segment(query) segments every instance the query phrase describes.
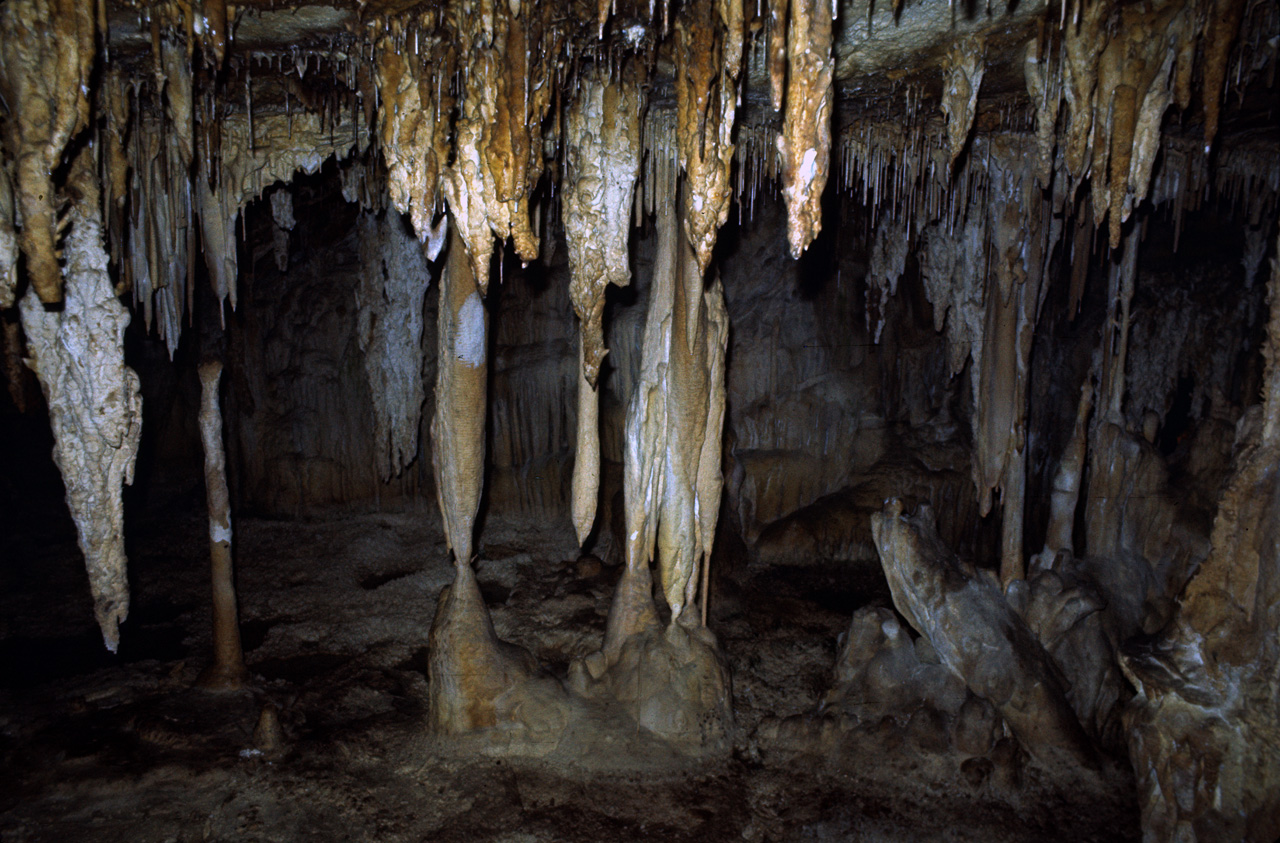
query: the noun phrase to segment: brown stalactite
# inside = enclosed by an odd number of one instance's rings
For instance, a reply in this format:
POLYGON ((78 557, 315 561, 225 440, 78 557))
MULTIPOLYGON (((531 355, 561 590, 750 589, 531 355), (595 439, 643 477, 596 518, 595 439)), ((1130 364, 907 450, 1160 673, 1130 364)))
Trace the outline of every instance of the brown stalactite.
POLYGON ((209 522, 213 616, 213 663, 198 677, 197 686, 211 690, 229 691, 243 688, 249 676, 243 658, 231 555, 232 531, 222 432, 223 421, 218 393, 223 366, 219 361, 207 361, 198 368, 202 390, 199 420, 205 457, 205 477, 209 522))
POLYGON ((835 62, 832 52, 832 19, 828 5, 820 0, 790 0, 790 18, 787 30, 787 86, 783 129, 777 143, 782 160, 783 192, 788 210, 788 240, 791 257, 798 259, 821 230, 821 200, 830 167, 832 105, 835 62))
MULTIPOLYGON (((1206 153, 1210 149, 1217 134, 1223 91, 1231 45, 1239 31, 1246 5, 1245 0, 1212 0, 1206 23, 1204 46, 1202 99, 1204 112, 1204 142, 1206 153)), ((1189 96, 1179 96, 1179 102, 1189 102, 1189 96)))
POLYGON ((734 48, 729 42, 735 34, 723 28, 715 0, 695 0, 684 7, 676 23, 675 44, 676 71, 675 80, 677 119, 676 138, 680 161, 688 186, 681 196, 685 233, 693 247, 701 272, 706 275, 719 229, 727 219, 733 193, 731 177, 734 148, 732 138, 737 106, 737 79, 739 67, 731 63, 733 56, 741 57, 741 44, 734 48))
POLYGON ((698 263, 680 232, 679 220, 668 205, 659 210, 658 231, 659 245, 645 325, 640 376, 628 410, 626 429, 625 492, 628 567, 637 569, 658 556, 661 584, 674 618, 693 605, 700 566, 710 557, 721 490, 720 448, 724 409, 724 356, 727 344, 727 315, 718 281, 703 291, 698 263))
POLYGON ((53 177, 68 142, 88 124, 89 104, 86 94, 96 47, 96 15, 93 5, 79 0, 12 0, 0 8, 0 92, 10 114, 4 122, 6 150, 16 159, 16 193, 23 220, 20 242, 31 282, 42 302, 55 303, 62 300, 62 282, 58 264, 57 243, 61 234, 56 211, 58 203, 53 177))

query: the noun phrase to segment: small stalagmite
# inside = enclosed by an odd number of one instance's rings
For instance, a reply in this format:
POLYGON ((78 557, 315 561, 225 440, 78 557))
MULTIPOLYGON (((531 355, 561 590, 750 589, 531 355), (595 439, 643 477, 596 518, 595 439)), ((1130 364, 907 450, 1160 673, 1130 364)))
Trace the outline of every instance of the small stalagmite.
POLYGON ((630 284, 628 241, 630 232, 632 203, 641 160, 641 121, 645 103, 638 76, 639 66, 634 64, 613 80, 599 67, 585 75, 565 125, 566 171, 563 199, 565 232, 571 271, 570 297, 580 323, 579 356, 578 422, 572 492, 574 525, 580 544, 585 543, 594 523, 599 481, 598 376, 605 353, 602 320, 607 286, 630 284))
POLYGON ((248 676, 243 657, 233 572, 230 501, 226 478, 226 463, 222 432, 222 416, 219 398, 219 388, 223 366, 219 361, 209 360, 199 366, 199 375, 202 389, 199 421, 205 457, 205 477, 209 522, 213 615, 213 661, 198 678, 197 685, 208 690, 230 691, 243 689, 248 676))
POLYGON ((95 156, 90 145, 77 158, 70 178, 81 198, 71 206, 64 249, 66 298, 62 311, 47 311, 32 287, 20 304, 29 353, 27 364, 38 376, 48 405, 55 443, 53 454, 66 486, 66 495, 88 571, 95 612, 107 648, 114 653, 119 641, 118 625, 128 617, 129 595, 123 532, 122 483, 131 483, 141 431, 142 403, 137 375, 124 362, 124 333, 131 315, 116 298, 104 249, 95 156))

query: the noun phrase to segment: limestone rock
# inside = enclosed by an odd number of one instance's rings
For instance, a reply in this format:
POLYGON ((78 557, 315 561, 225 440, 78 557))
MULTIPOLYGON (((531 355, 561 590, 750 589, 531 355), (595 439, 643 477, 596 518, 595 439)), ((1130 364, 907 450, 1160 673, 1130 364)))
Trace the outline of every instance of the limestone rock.
POLYGON ((1030 753, 1049 766, 1095 766, 1093 749, 1066 697, 1066 689, 1052 660, 1020 617, 1009 607, 995 582, 961 562, 937 537, 932 509, 922 504, 916 516, 903 516, 901 503, 893 500, 884 511, 872 516, 872 529, 896 607, 914 628, 931 641, 943 664, 964 680, 969 689, 993 705, 1030 753))

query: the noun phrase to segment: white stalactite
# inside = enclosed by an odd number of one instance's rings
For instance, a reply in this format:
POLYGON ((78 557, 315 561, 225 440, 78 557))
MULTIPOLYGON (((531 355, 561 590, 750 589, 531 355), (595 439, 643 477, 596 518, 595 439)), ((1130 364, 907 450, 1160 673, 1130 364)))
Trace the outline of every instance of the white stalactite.
POLYGON ((364 367, 371 394, 380 473, 384 482, 400 472, 416 458, 421 411, 425 398, 422 370, 425 354, 422 341, 424 327, 423 300, 431 278, 424 247, 406 229, 399 215, 389 211, 386 215, 363 212, 358 221, 361 281, 355 292, 357 315, 357 337, 364 359, 364 367))
POLYGON ((67 499, 87 566, 97 619, 108 650, 116 651, 119 639, 118 625, 128 617, 129 597, 123 530, 122 482, 131 484, 140 435, 142 404, 137 376, 124 362, 124 331, 130 320, 129 311, 117 300, 108 271, 95 178, 87 151, 76 165, 84 199, 71 207, 69 232, 63 245, 65 304, 61 312, 47 311, 31 288, 20 304, 30 357, 28 363, 41 383, 49 409, 55 442, 53 454, 67 488, 67 499))

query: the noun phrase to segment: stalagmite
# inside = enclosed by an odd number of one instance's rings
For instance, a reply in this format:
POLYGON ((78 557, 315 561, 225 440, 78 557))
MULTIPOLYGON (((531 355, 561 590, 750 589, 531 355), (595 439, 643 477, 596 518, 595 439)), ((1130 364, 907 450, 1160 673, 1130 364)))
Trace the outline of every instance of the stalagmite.
POLYGON ((965 147, 975 117, 977 99, 985 70, 985 46, 980 42, 962 41, 954 47, 948 57, 949 68, 944 84, 941 105, 948 118, 947 130, 951 168, 954 168, 957 159, 965 147))
MULTIPOLYGON (((425 353, 422 342, 424 326, 423 300, 431 279, 428 263, 436 254, 424 254, 424 247, 409 234, 396 213, 381 215, 362 211, 358 222, 361 280, 355 292, 357 339, 363 356, 364 368, 371 395, 380 476, 384 482, 397 475, 417 456, 420 414, 424 403, 423 368, 425 353)), ((446 217, 438 225, 445 226, 446 217)))
POLYGON ((202 393, 199 419, 205 458, 205 475, 210 541, 213 616, 213 662, 202 673, 197 682, 198 686, 211 690, 228 691, 243 688, 248 676, 243 656, 234 583, 232 553, 232 530, 222 431, 223 422, 218 392, 223 367, 220 361, 212 360, 199 365, 202 393))
POLYGON ((722 485, 720 466, 725 387, 724 363, 727 340, 727 317, 718 280, 704 290, 694 251, 680 230, 680 219, 668 201, 658 208, 658 247, 643 335, 640 373, 627 411, 624 472, 626 567, 612 604, 603 649, 572 666, 569 679, 578 694, 620 702, 640 725, 671 741, 707 746, 720 743, 733 723, 728 701, 728 674, 720 659, 714 636, 699 621, 693 608, 701 565, 709 562, 722 485), (661 587, 672 614, 666 629, 661 628, 651 595, 650 564, 657 554, 661 587))
POLYGON ((20 243, 32 285, 42 302, 54 303, 63 299, 56 247, 61 231, 56 212, 57 200, 52 174, 62 163, 62 154, 70 140, 86 126, 89 119, 88 84, 96 47, 96 16, 93 4, 76 0, 12 0, 0 8, 0 93, 6 108, 4 147, 15 160, 16 196, 22 217, 20 243))
POLYGON ((1090 743, 1066 698, 1066 692, 1053 661, 1023 621, 1009 606, 996 583, 957 558, 938 538, 932 510, 924 504, 915 515, 904 515, 901 502, 895 499, 881 512, 872 516, 872 531, 896 608, 919 633, 927 638, 943 663, 964 681, 974 693, 992 703, 1027 750, 1049 766, 1092 766, 1097 764, 1090 743))
POLYGON ((1232 473, 1222 493, 1211 536, 1212 550, 1187 587, 1177 616, 1162 636, 1126 648, 1120 664, 1138 692, 1127 716, 1130 755, 1138 781, 1145 840, 1274 840, 1280 832, 1280 721, 1280 537, 1280 477, 1275 470, 1280 456, 1280 266, 1274 260, 1269 288, 1270 317, 1264 351, 1263 403, 1248 412, 1239 425, 1232 473))
POLYGON ((821 201, 830 165, 832 107, 835 60, 832 53, 832 10, 821 0, 790 0, 790 18, 787 30, 787 84, 783 131, 777 142, 783 165, 783 193, 788 211, 788 240, 791 256, 797 260, 820 231, 822 214, 821 201))
POLYGON ((1073 552, 1073 532, 1087 448, 1088 420, 1093 406, 1093 386, 1091 378, 1086 378, 1081 390, 1075 425, 1052 482, 1049 521, 1046 534, 1045 551, 1051 553, 1060 551, 1073 552))
POLYGON ((95 611, 108 650, 116 651, 119 640, 118 625, 128 617, 129 597, 124 547, 121 484, 131 482, 141 429, 141 400, 137 375, 124 364, 123 341, 130 314, 116 298, 107 269, 108 259, 104 250, 94 157, 90 146, 77 157, 71 178, 81 197, 69 210, 70 227, 64 247, 66 300, 62 311, 46 311, 33 287, 21 301, 22 320, 30 355, 28 364, 40 380, 49 409, 55 444, 53 454, 66 486, 66 495, 88 571, 95 611))
POLYGON ((580 323, 578 421, 572 492, 574 525, 580 544, 585 542, 594 522, 599 480, 599 446, 597 381, 605 353, 602 320, 607 285, 627 286, 630 282, 628 245, 634 189, 641 162, 641 120, 645 102, 636 77, 639 66, 635 64, 611 82, 600 68, 585 77, 566 121, 566 171, 563 197, 565 229, 571 272, 570 296, 580 323))

